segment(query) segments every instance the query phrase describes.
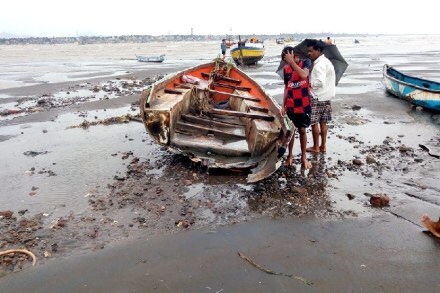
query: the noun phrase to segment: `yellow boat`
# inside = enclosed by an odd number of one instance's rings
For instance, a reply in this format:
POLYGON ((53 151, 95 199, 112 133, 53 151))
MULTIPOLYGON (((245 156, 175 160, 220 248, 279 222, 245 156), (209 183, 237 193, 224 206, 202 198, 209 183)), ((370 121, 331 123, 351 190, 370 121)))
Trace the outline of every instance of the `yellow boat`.
POLYGON ((236 45, 231 46, 230 51, 231 56, 235 63, 241 65, 250 65, 255 64, 264 57, 265 50, 263 42, 261 42, 256 38, 251 38, 248 43, 248 40, 243 41, 239 41, 236 45))

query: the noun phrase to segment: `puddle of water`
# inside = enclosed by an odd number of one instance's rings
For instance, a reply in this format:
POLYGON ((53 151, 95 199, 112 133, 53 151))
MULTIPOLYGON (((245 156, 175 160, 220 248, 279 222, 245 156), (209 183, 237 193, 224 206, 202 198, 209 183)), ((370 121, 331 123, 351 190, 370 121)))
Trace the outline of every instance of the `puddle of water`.
MULTIPOLYGON (((157 152, 157 148, 141 141, 148 140, 143 124, 137 123, 120 124, 108 126, 99 125, 90 127, 86 130, 78 128, 66 129, 71 123, 78 124, 84 119, 73 114, 62 115, 54 122, 35 123, 27 125, 2 127, 0 135, 7 135, 16 136, 0 143, 0 151, 2 155, 0 174, 3 182, 0 187, 0 205, 4 211, 8 209, 15 211, 27 209, 33 214, 39 212, 48 213, 54 217, 58 214, 65 215, 65 208, 74 212, 86 210, 88 206, 87 194, 112 182, 115 175, 124 173, 131 157, 126 161, 122 159, 122 153, 131 151, 142 160, 151 160, 157 152), (27 151, 48 152, 34 157, 23 155, 27 151), (10 201, 11 195, 15 199, 10 201)), ((113 109, 106 113, 102 111, 92 114, 101 117, 122 113, 124 109, 113 109)))
POLYGON ((204 185, 203 183, 199 183, 197 184, 193 184, 189 186, 188 187, 188 191, 183 194, 183 196, 187 199, 194 198, 198 199, 202 198, 199 196, 204 190, 204 185))

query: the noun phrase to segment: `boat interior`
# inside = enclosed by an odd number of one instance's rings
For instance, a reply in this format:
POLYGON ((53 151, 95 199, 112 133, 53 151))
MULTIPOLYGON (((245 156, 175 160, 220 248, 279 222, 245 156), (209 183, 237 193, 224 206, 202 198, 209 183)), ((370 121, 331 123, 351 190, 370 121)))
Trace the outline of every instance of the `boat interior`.
MULTIPOLYGON (((207 160, 211 159, 222 166, 239 162, 251 166, 263 158, 265 153, 272 152, 275 147, 274 142, 279 139, 282 127, 280 121, 274 117, 279 111, 273 103, 256 83, 239 72, 234 68, 223 68, 217 66, 202 66, 195 70, 176 75, 173 79, 157 84, 151 90, 155 92, 146 98, 144 113, 144 121, 150 133, 158 142, 187 153, 191 153, 200 158, 207 160)), ((226 67, 226 63, 221 63, 226 67)))

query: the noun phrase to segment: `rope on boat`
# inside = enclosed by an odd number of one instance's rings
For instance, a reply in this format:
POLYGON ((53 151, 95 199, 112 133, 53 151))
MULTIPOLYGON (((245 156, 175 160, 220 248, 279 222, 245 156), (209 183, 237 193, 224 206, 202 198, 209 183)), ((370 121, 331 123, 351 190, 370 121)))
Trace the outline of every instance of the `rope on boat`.
MULTIPOLYGON (((214 101, 209 96, 209 91, 198 91, 196 87, 192 87, 191 91, 190 104, 191 113, 202 117, 203 112, 207 112, 211 111, 214 107, 214 101)), ((211 83, 215 82, 217 78, 217 73, 224 76, 229 77, 230 70, 235 66, 230 60, 227 64, 224 60, 218 57, 215 61, 215 65, 213 69, 209 74, 208 83, 208 89, 211 89, 211 83)))
POLYGON ((202 116, 202 113, 211 111, 214 107, 214 103, 213 100, 208 98, 208 92, 206 91, 201 91, 200 93, 196 87, 192 87, 190 95, 190 111, 195 115, 202 116))

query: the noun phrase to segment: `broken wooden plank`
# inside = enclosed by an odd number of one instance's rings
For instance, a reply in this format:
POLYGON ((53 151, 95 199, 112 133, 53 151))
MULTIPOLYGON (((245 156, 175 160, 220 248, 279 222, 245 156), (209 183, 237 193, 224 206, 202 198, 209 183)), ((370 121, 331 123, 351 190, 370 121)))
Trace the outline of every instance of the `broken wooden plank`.
POLYGON ((165 88, 164 91, 165 93, 174 94, 183 94, 183 92, 171 89, 165 88))
POLYGON ((174 87, 179 88, 188 89, 192 89, 190 88, 197 86, 195 85, 183 83, 174 83, 174 87))
POLYGON ((224 137, 237 138, 242 139, 246 138, 246 136, 244 130, 245 129, 241 129, 236 131, 227 131, 210 127, 208 127, 196 124, 186 122, 182 121, 178 121, 177 124, 178 129, 182 131, 190 131, 200 135, 201 134, 211 134, 218 135, 224 137))
POLYGON ((260 119, 268 121, 272 121, 276 118, 274 116, 265 114, 260 114, 245 112, 226 110, 217 109, 213 109, 210 111, 206 113, 211 114, 225 115, 229 116, 240 117, 255 119, 260 119))

